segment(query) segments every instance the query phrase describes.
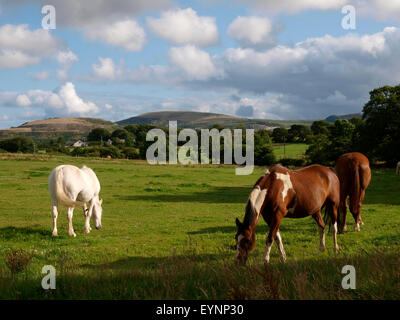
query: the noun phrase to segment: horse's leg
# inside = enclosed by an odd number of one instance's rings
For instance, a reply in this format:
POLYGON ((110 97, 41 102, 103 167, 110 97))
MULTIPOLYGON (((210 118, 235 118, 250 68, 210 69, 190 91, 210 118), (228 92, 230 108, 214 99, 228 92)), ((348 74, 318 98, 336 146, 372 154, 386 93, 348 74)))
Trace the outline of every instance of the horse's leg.
POLYGON ((319 228, 320 240, 320 245, 319 249, 322 253, 325 249, 325 231, 324 233, 325 228, 325 224, 322 218, 321 213, 319 210, 317 213, 312 216, 316 222, 319 228))
POLYGON ((338 230, 337 223, 337 218, 338 204, 332 203, 327 205, 328 215, 329 213, 332 222, 333 230, 333 234, 334 250, 336 253, 339 252, 339 249, 337 241, 337 234, 338 230))
POLYGON ((339 203, 340 209, 340 215, 339 219, 340 223, 339 229, 339 233, 343 233, 347 228, 346 222, 347 208, 347 195, 343 193, 341 193, 340 198, 340 205, 339 203))
MULTIPOLYGON (((264 254, 264 261, 265 263, 269 263, 270 257, 270 253, 272 245, 276 237, 279 230, 280 223, 283 216, 280 212, 281 211, 276 211, 278 212, 274 213, 272 219, 271 219, 269 224, 270 228, 268 236, 267 235, 266 248, 264 254)), ((281 242, 281 237, 280 240, 281 242)))
POLYGON ((350 210, 355 221, 354 228, 355 231, 358 232, 360 231, 361 219, 360 212, 361 214, 361 197, 355 197, 355 195, 351 195, 350 198, 350 210))
POLYGON ((284 263, 286 260, 286 254, 284 249, 282 240, 279 229, 276 235, 276 243, 278 247, 280 253, 281 259, 284 263))
POLYGON ((72 219, 73 215, 74 207, 68 207, 67 212, 68 223, 68 227, 69 231, 68 232, 70 236, 76 237, 76 235, 74 231, 72 223, 72 219))
POLYGON ((52 201, 52 209, 53 227, 52 236, 58 236, 57 224, 58 210, 57 208, 58 204, 56 200, 52 201))
POLYGON ((91 233, 89 232, 93 229, 90 227, 90 223, 91 213, 89 209, 88 209, 86 204, 84 204, 84 207, 83 207, 85 219, 84 233, 91 233))

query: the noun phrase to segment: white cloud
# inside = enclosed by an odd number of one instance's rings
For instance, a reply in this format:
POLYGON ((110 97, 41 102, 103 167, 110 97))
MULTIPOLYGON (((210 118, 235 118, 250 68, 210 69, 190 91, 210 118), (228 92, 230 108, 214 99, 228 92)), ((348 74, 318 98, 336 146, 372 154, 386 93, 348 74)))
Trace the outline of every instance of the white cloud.
POLYGON ((3 115, 1 118, 2 121, 6 121, 10 119, 9 118, 7 115, 3 115))
POLYGON ((256 16, 243 17, 239 16, 229 25, 228 30, 228 35, 234 38, 244 47, 265 47, 270 46, 276 44, 276 41, 272 24, 269 18, 256 16))
POLYGON ((68 73, 73 63, 79 60, 77 56, 70 50, 66 50, 68 51, 59 51, 56 57, 57 61, 61 64, 61 68, 57 70, 57 79, 60 81, 66 81, 68 78, 68 73))
POLYGON ((217 75, 217 70, 214 65, 210 56, 207 52, 201 50, 191 45, 189 45, 182 47, 172 47, 169 52, 169 57, 172 64, 183 70, 186 75, 193 79, 198 80, 205 80, 209 78, 217 75))
POLYGON ((8 106, 10 107, 14 105, 24 107, 28 110, 24 114, 32 114, 31 108, 40 109, 48 116, 86 116, 93 115, 99 112, 98 106, 94 103, 90 101, 84 101, 76 92, 75 87, 71 82, 67 82, 55 91, 35 90, 29 90, 23 93, 7 92, 0 93, 0 105, 8 106))
POLYGON ((99 40, 104 42, 110 45, 115 46, 121 47, 129 51, 140 51, 145 43, 146 41, 146 35, 144 29, 134 20, 125 20, 121 21, 118 21, 111 24, 104 24, 93 27, 87 28, 84 33, 92 40, 99 40))
POLYGON ((104 82, 116 80, 118 81, 122 80, 121 77, 122 77, 123 69, 122 65, 116 66, 114 62, 111 58, 105 58, 99 57, 99 63, 97 64, 93 64, 92 67, 92 75, 90 76, 89 77, 91 81, 98 82, 104 82))
POLYGON ((49 31, 44 29, 30 30, 26 24, 22 25, 15 25, 7 24, 0 27, 0 69, 7 68, 19 68, 38 63, 39 63, 42 57, 51 57, 64 46, 59 39, 51 35, 49 31))
POLYGON ((31 105, 31 102, 28 96, 24 94, 21 94, 17 96, 16 101, 17 105, 23 107, 27 107, 31 105))
POLYGON ((213 17, 202 16, 198 16, 196 12, 191 7, 186 9, 179 9, 163 12, 160 18, 148 18, 147 23, 149 27, 155 34, 164 39, 179 45, 192 44, 199 46, 210 46, 218 43, 219 39, 217 26, 213 17))

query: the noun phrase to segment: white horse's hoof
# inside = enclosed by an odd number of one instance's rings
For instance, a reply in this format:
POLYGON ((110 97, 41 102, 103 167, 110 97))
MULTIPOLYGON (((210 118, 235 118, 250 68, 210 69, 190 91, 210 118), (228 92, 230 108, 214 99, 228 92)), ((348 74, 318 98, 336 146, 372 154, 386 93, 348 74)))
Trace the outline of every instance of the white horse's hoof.
POLYGON ((53 238, 54 237, 58 236, 58 232, 57 231, 53 231, 52 234, 53 238))
POLYGON ((84 233, 86 234, 90 233, 91 229, 90 227, 89 229, 85 228, 84 233))
POLYGON ((75 232, 69 232, 69 235, 73 237, 77 237, 76 236, 75 232))

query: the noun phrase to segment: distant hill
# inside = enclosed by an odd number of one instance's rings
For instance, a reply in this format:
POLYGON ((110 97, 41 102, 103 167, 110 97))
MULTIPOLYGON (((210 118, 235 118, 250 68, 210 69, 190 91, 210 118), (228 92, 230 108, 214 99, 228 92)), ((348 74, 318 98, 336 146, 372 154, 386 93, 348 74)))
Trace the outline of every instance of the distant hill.
POLYGON ((34 137, 40 140, 45 140, 62 135, 68 139, 80 138, 87 135, 90 130, 97 127, 102 127, 111 131, 118 127, 118 125, 112 122, 101 119, 89 118, 50 118, 50 119, 31 121, 32 122, 27 122, 17 127, 13 127, 9 129, 0 130, 0 137, 5 138, 11 137, 22 134, 28 136, 34 137))
POLYGON ((265 129, 277 127, 289 127, 293 124, 302 124, 311 125, 312 120, 277 120, 255 119, 242 118, 228 115, 212 113, 188 111, 159 111, 157 112, 151 112, 119 121, 117 123, 124 126, 130 124, 149 124, 161 126, 168 126, 168 121, 178 121, 178 126, 188 128, 208 128, 216 124, 219 124, 225 127, 231 128, 236 126, 243 125, 249 128, 265 128, 265 129))
POLYGON ((354 114, 338 115, 333 115, 329 116, 324 120, 331 123, 333 123, 338 119, 344 119, 349 120, 356 117, 361 118, 362 118, 362 113, 352 113, 354 114))

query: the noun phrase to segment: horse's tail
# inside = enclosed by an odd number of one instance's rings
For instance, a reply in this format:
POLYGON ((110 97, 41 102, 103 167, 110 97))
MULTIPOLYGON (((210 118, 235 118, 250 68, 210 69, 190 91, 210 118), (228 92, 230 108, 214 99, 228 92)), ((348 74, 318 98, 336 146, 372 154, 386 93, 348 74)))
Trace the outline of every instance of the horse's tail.
POLYGON ((69 207, 84 206, 84 203, 79 201, 75 201, 69 198, 65 192, 63 182, 63 176, 64 178, 63 170, 61 167, 60 169, 56 171, 54 177, 52 178, 56 181, 53 181, 53 185, 55 189, 55 194, 57 201, 58 201, 62 204, 69 207))
POLYGON ((361 187, 360 174, 361 166, 357 163, 355 166, 354 174, 353 179, 353 186, 350 198, 351 211, 355 213, 358 209, 361 193, 361 187))

